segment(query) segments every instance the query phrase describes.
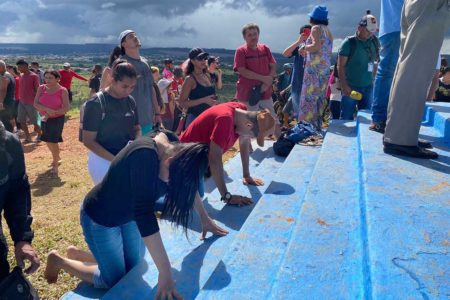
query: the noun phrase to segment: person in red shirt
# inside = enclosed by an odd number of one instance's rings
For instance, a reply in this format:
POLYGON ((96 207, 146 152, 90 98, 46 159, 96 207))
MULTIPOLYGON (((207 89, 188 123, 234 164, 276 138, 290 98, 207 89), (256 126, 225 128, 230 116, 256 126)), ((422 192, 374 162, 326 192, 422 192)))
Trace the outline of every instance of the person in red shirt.
POLYGON ((259 38, 260 30, 257 24, 251 23, 245 25, 242 30, 242 34, 245 41, 245 44, 236 49, 233 68, 238 74, 238 80, 236 84, 236 91, 235 98, 239 101, 247 105, 249 111, 257 111, 263 109, 268 109, 276 121, 275 132, 275 136, 279 136, 280 128, 278 119, 273 107, 272 94, 272 85, 273 81, 276 77, 276 62, 268 46, 259 42, 259 38), (249 104, 249 101, 252 89, 260 85, 260 100, 256 103, 249 104))
MULTIPOLYGON (((249 169, 249 157, 250 141, 252 137, 257 137, 257 142, 259 146, 263 146, 265 136, 269 135, 276 121, 268 110, 253 112, 247 111, 246 105, 236 102, 227 102, 211 107, 197 117, 180 136, 180 141, 184 143, 190 142, 209 143, 209 163, 214 180, 221 195, 221 200, 228 204, 243 205, 247 205, 252 203, 252 199, 238 195, 232 195, 227 189, 225 184, 222 157, 222 155, 232 147, 239 138, 240 152, 243 169, 243 184, 260 185, 264 184, 262 180, 251 176, 249 169)), ((202 203, 199 194, 196 200, 202 203)), ((202 194, 202 186, 198 190, 202 194)))
POLYGON ((59 72, 61 76, 60 81, 60 85, 66 88, 69 94, 69 102, 72 102, 72 99, 73 95, 71 90, 71 86, 73 77, 88 82, 88 79, 78 74, 72 70, 70 64, 67 62, 63 64, 63 69, 59 70, 59 72))
POLYGON ((18 116, 17 118, 21 125, 21 129, 25 132, 25 143, 31 142, 31 136, 28 129, 27 124, 28 119, 34 126, 34 131, 38 134, 36 141, 40 141, 40 137, 41 131, 40 127, 38 123, 38 115, 36 110, 34 107, 34 99, 39 86, 39 77, 34 73, 30 71, 28 63, 22 59, 16 63, 18 69, 22 74, 19 81, 19 97, 18 116))

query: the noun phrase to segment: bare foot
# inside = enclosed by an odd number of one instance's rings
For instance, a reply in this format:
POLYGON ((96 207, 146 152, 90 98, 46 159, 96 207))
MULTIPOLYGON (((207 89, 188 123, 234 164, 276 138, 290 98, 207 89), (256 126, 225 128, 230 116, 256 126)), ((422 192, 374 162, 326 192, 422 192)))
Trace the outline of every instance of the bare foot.
POLYGON ((85 251, 75 246, 71 245, 66 249, 67 257, 68 258, 70 259, 88 263, 96 263, 95 259, 90 252, 85 251))
POLYGON ((78 256, 80 250, 75 246, 71 245, 66 250, 67 258, 69 259, 81 261, 80 260, 79 254, 78 256))
POLYGON ((51 170, 51 174, 55 175, 53 176, 58 176, 58 172, 59 172, 58 168, 58 164, 53 163, 52 166, 51 170))
POLYGON ((59 270, 61 269, 60 266, 61 257, 60 256, 56 250, 53 250, 48 254, 47 259, 47 263, 46 268, 44 274, 44 276, 49 284, 55 283, 57 282, 59 270))

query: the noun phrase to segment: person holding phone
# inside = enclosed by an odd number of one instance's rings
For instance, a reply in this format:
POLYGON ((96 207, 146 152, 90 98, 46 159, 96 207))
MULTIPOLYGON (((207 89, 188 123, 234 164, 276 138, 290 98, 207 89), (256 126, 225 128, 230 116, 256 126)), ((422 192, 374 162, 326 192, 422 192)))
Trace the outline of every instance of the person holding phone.
POLYGON ((210 107, 215 105, 218 103, 216 94, 215 93, 215 86, 211 80, 211 76, 207 70, 207 62, 209 55, 200 48, 193 48, 189 53, 189 58, 187 68, 185 72, 187 76, 183 84, 179 101, 180 106, 183 108, 188 109, 185 125, 186 129, 192 121, 204 111, 210 107))
POLYGON ((210 75, 211 79, 217 89, 222 89, 223 85, 222 78, 223 73, 221 69, 220 68, 220 64, 219 57, 211 56, 208 59, 208 71, 210 75))
MULTIPOLYGON (((300 96, 302 88, 303 81, 304 67, 304 55, 301 54, 299 50, 302 45, 304 45, 311 32, 311 25, 305 25, 300 28, 299 33, 298 39, 283 51, 283 56, 290 58, 294 57, 294 62, 292 74, 291 79, 291 96, 289 101, 288 99, 288 104, 290 101, 292 107, 291 109, 294 113, 294 115, 298 115, 299 111, 300 96)), ((286 110, 290 110, 287 107, 286 110)))

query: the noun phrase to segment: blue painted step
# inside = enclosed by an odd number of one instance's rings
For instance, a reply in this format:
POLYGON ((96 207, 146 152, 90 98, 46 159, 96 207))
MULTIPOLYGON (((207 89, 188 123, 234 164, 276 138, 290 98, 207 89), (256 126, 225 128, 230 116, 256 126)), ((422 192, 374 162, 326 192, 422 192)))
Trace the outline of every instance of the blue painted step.
POLYGON ((433 105, 429 112, 433 117, 428 119, 424 124, 437 127, 422 126, 421 135, 431 141, 441 158, 435 160, 426 160, 391 156, 383 153, 381 135, 367 129, 371 116, 365 112, 358 114, 363 166, 365 170, 364 187, 366 197, 368 241, 371 265, 372 299, 447 299, 450 294, 450 257, 449 253, 450 211, 450 154, 449 139, 443 139, 448 129, 443 130, 442 124, 448 124, 448 111, 448 106, 433 105), (445 122, 438 120, 447 115, 445 122))
POLYGON ((278 267, 291 236, 292 229, 298 217, 298 212, 321 148, 312 147, 296 146, 293 150, 252 213, 236 237, 232 244, 228 245, 228 252, 209 279, 196 299, 263 299, 278 267))
POLYGON ((439 102, 441 103, 435 102, 437 103, 427 103, 426 108, 424 114, 424 120, 423 125, 428 126, 434 127, 435 129, 445 141, 450 141, 450 103, 445 103, 439 102))
POLYGON ((333 121, 327 132, 320 157, 318 161, 301 208, 289 246, 277 275, 269 284, 273 289, 266 288, 270 294, 269 299, 367 299, 366 290, 369 283, 366 265, 366 258, 364 246, 365 234, 364 227, 360 225, 364 222, 364 213, 360 213, 364 208, 360 206, 360 176, 361 172, 358 155, 357 128, 355 122, 333 121))

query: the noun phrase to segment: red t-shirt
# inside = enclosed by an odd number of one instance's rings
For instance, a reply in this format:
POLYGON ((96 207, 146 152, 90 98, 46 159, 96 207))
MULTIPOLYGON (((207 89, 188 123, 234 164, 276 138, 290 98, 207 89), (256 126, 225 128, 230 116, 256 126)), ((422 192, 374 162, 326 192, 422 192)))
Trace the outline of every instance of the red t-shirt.
MULTIPOLYGON (((239 68, 243 67, 258 74, 266 76, 270 74, 270 64, 275 64, 276 62, 269 48, 264 44, 258 44, 256 49, 251 49, 245 44, 238 48, 235 53, 233 69, 237 73, 239 68)), ((249 97, 250 92, 253 87, 261 83, 260 81, 248 79, 239 74, 237 83, 236 84, 236 93, 235 98, 240 101, 247 102, 249 97)), ((272 92, 272 87, 269 87, 265 92, 262 99, 267 99, 271 98, 272 92)))
POLYGON ((38 75, 32 72, 27 73, 29 74, 23 74, 20 76, 19 83, 19 99, 21 103, 26 104, 33 104, 36 93, 40 84, 39 77, 38 75))
POLYGON ((234 114, 236 107, 247 111, 247 108, 244 104, 236 102, 227 102, 229 103, 224 103, 211 107, 198 116, 180 136, 180 141, 184 143, 191 142, 196 142, 209 144, 212 141, 218 145, 225 152, 231 148, 235 143, 239 136, 235 131, 234 118, 234 114))
POLYGON ((74 77, 84 81, 88 81, 88 79, 87 79, 70 69, 69 70, 61 69, 59 71, 61 78, 60 77, 60 82, 59 84, 69 90, 71 89, 72 78, 74 77))

